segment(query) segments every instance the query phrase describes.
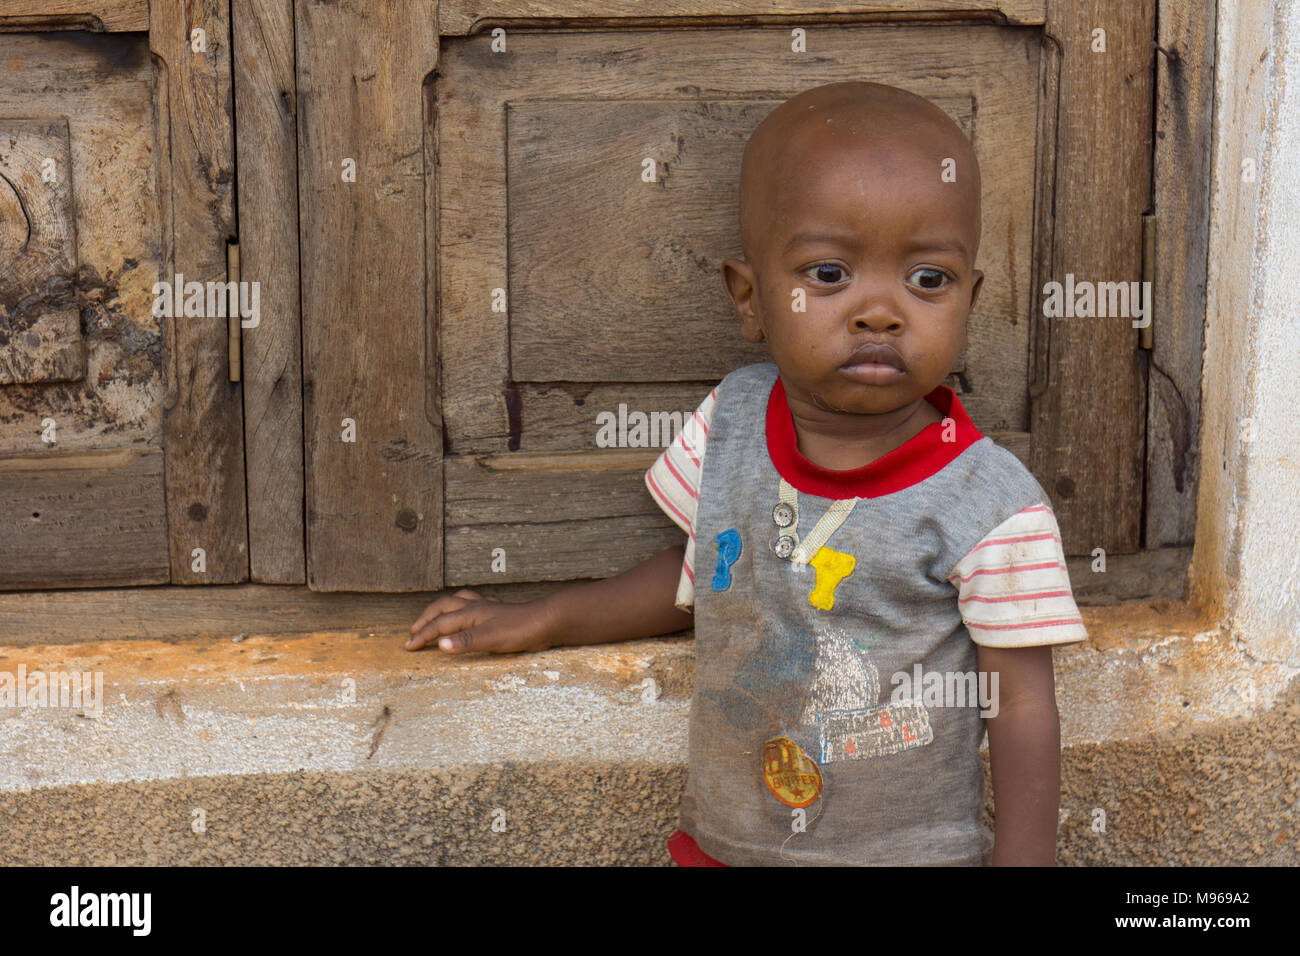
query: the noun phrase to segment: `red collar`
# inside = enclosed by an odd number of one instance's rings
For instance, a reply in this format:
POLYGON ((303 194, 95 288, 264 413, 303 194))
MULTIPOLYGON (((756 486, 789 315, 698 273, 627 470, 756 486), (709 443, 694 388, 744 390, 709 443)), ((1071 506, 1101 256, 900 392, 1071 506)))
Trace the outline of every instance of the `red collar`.
POLYGON ((766 414, 766 433, 768 453, 778 473, 800 492, 830 499, 859 497, 872 498, 891 494, 918 483, 937 473, 983 436, 971 421, 954 392, 941 384, 924 397, 946 417, 955 421, 954 441, 943 442, 944 423, 931 423, 902 445, 861 468, 845 470, 826 469, 807 459, 798 449, 795 429, 782 381, 779 374, 770 393, 766 414))

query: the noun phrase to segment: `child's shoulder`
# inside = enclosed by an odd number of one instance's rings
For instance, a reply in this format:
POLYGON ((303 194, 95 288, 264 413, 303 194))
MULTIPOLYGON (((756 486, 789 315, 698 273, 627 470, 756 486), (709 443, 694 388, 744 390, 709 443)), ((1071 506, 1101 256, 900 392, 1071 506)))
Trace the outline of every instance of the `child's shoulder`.
POLYGON ((982 435, 948 466, 958 473, 953 477, 965 485, 972 485, 987 500, 1032 498, 1046 501, 1046 494, 1030 470, 1015 454, 986 435, 982 435))
POLYGON ((960 557, 1009 519, 1025 511, 1043 506, 1050 512, 1051 500, 1036 478, 1017 456, 984 435, 944 468, 935 478, 932 499, 941 502, 930 517, 955 556, 960 557))

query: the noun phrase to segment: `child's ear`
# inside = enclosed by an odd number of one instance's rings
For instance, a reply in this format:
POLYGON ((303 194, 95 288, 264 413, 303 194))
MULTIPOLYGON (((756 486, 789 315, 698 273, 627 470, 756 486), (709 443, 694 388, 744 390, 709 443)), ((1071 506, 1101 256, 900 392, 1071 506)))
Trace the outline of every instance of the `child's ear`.
POLYGON ((755 309, 754 295, 756 290, 756 280, 753 268, 742 259, 728 258, 721 262, 721 277, 724 290, 732 302, 740 319, 742 334, 745 339, 752 342, 761 342, 764 338, 764 333, 755 309))
POLYGON ((984 276, 982 271, 976 270, 973 272, 974 280, 971 293, 971 298, 968 312, 974 310, 978 295, 981 289, 984 276))

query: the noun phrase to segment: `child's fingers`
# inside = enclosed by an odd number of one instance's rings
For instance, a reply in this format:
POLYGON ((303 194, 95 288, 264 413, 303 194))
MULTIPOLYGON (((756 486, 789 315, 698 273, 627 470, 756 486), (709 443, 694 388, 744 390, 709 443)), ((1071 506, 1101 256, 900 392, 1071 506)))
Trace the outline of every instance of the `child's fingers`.
POLYGON ((481 646, 475 646, 482 644, 481 636, 474 627, 470 627, 453 634, 439 638, 438 643, 439 649, 448 653, 455 654, 473 650, 487 650, 488 648, 481 646))
POLYGON ((459 610, 472 600, 482 600, 481 596, 469 589, 461 589, 453 595, 441 597, 430 604, 410 627, 410 631, 414 633, 418 631, 439 615, 450 611, 459 610))
POLYGON ((447 611, 438 615, 406 643, 406 649, 417 650, 429 643, 438 642, 442 648, 441 639, 447 639, 456 633, 479 623, 481 607, 480 602, 466 602, 466 607, 447 611))

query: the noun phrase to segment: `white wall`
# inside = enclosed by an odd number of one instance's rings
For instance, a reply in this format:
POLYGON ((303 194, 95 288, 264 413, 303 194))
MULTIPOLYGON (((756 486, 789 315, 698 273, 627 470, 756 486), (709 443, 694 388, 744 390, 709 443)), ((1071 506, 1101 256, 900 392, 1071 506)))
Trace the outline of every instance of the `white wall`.
POLYGON ((1300 665, 1300 415, 1293 405, 1300 400, 1300 9, 1289 0, 1219 0, 1215 100, 1214 165, 1204 365, 1199 500, 1192 580, 1194 598, 1220 608, 1245 651, 1254 659, 1300 665), (1245 159, 1255 160, 1255 181, 1242 180, 1245 159))

